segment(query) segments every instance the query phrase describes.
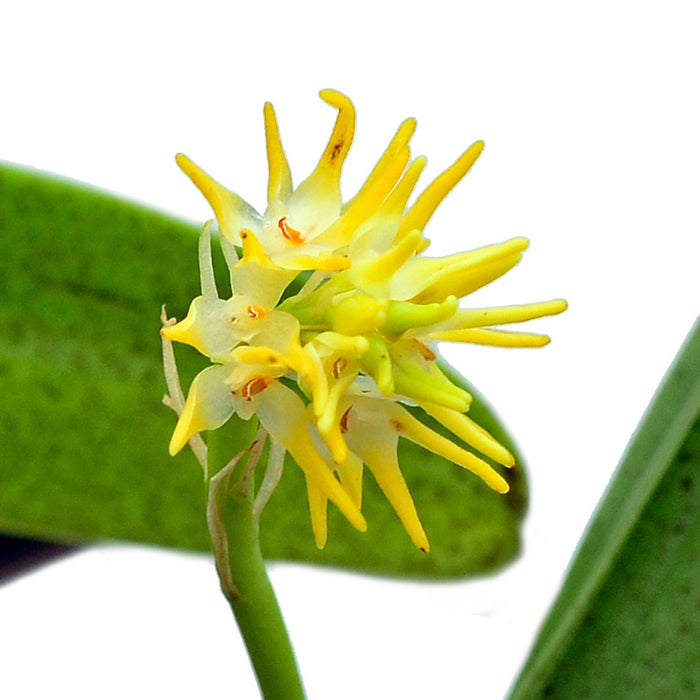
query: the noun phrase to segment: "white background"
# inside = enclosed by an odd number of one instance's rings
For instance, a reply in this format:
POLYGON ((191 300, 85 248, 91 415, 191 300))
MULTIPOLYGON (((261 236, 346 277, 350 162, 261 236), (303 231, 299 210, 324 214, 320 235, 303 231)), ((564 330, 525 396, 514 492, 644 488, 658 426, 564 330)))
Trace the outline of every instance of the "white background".
MULTIPOLYGON (((358 110, 356 141, 346 166, 344 192, 353 194, 404 116, 419 119, 413 151, 430 157, 424 185, 478 138, 488 144, 479 162, 426 228, 435 255, 525 235, 533 245, 520 266, 474 299, 477 305, 533 301, 562 296, 571 302, 566 315, 532 324, 555 338, 550 347, 538 351, 450 347, 444 352, 495 404, 527 455, 533 490, 524 557, 500 576, 447 586, 404 583, 285 565, 272 566, 271 574, 288 620, 310 698, 501 698, 517 672, 583 529, 639 417, 697 313, 698 194, 700 158, 698 88, 700 58, 694 2, 363 2, 142 2, 7 3, 0 12, 0 158, 68 175, 200 221, 212 215, 202 197, 174 165, 173 154, 182 150, 253 204, 262 208, 267 190, 261 104, 273 100, 297 183, 310 172, 329 135, 335 114, 315 93, 332 86, 351 96, 358 110)), ((106 547, 74 557, 0 590, 0 652, 3 697, 142 698, 256 697, 255 684, 208 560, 146 549, 106 547)))

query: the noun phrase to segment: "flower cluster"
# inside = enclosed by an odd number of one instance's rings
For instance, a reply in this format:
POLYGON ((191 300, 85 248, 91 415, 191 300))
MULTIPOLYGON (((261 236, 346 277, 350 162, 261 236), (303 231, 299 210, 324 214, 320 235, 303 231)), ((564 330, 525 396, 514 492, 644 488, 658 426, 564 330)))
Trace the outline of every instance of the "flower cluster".
MULTIPOLYGON (((262 216, 236 194, 223 187, 182 154, 176 161, 209 201, 216 215, 222 248, 230 270, 232 296, 223 299, 216 288, 211 257, 210 225, 205 226, 200 242, 201 295, 194 299, 185 319, 164 323, 163 340, 190 344, 213 362, 192 383, 169 446, 174 455, 202 431, 218 429, 235 414, 246 420, 255 416, 273 442, 276 464, 287 450, 305 474, 313 531, 319 548, 327 538, 327 504, 330 499, 358 530, 367 528, 361 509, 363 468, 369 468, 417 547, 427 551, 429 545, 399 465, 396 447, 401 436, 475 473, 497 492, 506 493, 508 484, 488 462, 429 428, 406 407, 419 407, 481 454, 508 468, 514 463, 510 452, 467 416, 472 396, 449 380, 436 363, 435 341, 443 340, 513 347, 539 347, 550 341, 545 335, 505 331, 492 327, 559 313, 567 307, 563 300, 496 308, 462 309, 458 300, 502 275, 519 261, 529 242, 524 237, 445 257, 422 257, 428 243, 422 232, 437 206, 477 159, 484 145, 477 141, 408 206, 408 202, 426 158, 410 158, 409 143, 416 121, 404 121, 356 196, 343 204, 340 189, 341 170, 353 138, 355 111, 347 96, 327 89, 320 97, 339 111, 332 135, 315 170, 294 189, 272 105, 266 103, 264 113, 269 168, 268 207, 262 216)), ((179 392, 172 366, 166 369, 172 396, 179 392)))

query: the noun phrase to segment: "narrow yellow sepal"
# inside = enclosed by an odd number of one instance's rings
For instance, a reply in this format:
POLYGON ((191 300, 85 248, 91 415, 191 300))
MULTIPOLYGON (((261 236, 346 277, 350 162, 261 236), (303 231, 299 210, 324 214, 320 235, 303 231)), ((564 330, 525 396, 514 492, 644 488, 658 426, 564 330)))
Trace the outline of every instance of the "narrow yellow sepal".
POLYGON ((298 186, 293 195, 295 199, 306 199, 317 202, 333 202, 337 200, 340 207, 340 175, 343 164, 353 139, 355 123, 355 109, 350 100, 342 93, 332 90, 324 90, 319 94, 325 102, 338 109, 338 113, 331 137, 314 171, 298 186))
POLYGON ((516 464, 513 455, 483 428, 464 414, 430 402, 421 402, 420 406, 445 427, 464 441, 495 461, 509 468, 516 464))
POLYGON ((391 191, 403 172, 409 157, 408 144, 416 128, 416 120, 411 117, 402 122, 388 146, 355 197, 347 202, 343 208, 343 213, 355 206, 357 200, 365 197, 369 191, 375 191, 378 187, 380 191, 385 191, 385 196, 391 191), (397 165, 403 161, 399 169, 397 165), (380 182, 384 184, 379 187, 380 182), (405 160, 402 158, 405 153, 405 160))
POLYGON ((338 248, 349 244, 358 227, 375 214, 395 187, 405 169, 410 157, 410 151, 407 145, 415 129, 415 119, 407 119, 400 126, 386 150, 356 195, 343 205, 339 219, 319 236, 318 240, 333 248, 338 248))
POLYGON ((289 165, 281 143, 275 112, 270 102, 264 104, 264 116, 267 152, 269 172, 268 191, 268 203, 278 200, 285 200, 292 192, 292 180, 289 165))
POLYGON ((344 463, 348 456, 348 447, 340 429, 339 425, 336 423, 331 425, 330 429, 321 434, 323 441, 328 448, 336 465, 344 463))
MULTIPOLYGON (((413 191, 417 181, 427 162, 426 156, 419 156, 410 165, 399 182, 391 193, 381 207, 381 214, 392 216, 403 214, 409 198, 413 191)), ((401 240, 403 236, 409 234, 413 229, 404 228, 397 236, 397 240, 401 240)))
POLYGON ((353 527, 362 532, 366 531, 367 525, 364 517, 337 480, 321 457, 317 453, 306 431, 305 436, 299 435, 285 446, 293 458, 305 473, 307 477, 321 490, 324 495, 336 505, 344 516, 353 527))
POLYGON ((429 549, 429 544, 416 510, 415 505, 400 469, 397 453, 398 438, 390 426, 381 421, 382 423, 366 424, 359 429, 360 434, 354 436, 352 443, 353 449, 367 465, 385 495, 391 504, 415 545, 426 553, 429 549))
POLYGON ((401 177, 404 172, 410 157, 410 149, 405 145, 401 150, 397 151, 391 161, 387 161, 372 179, 368 181, 343 211, 343 219, 350 232, 379 211, 386 215, 381 206, 401 185, 401 177))
POLYGON ((449 331, 440 331, 429 334, 432 339, 446 341, 459 342, 498 347, 523 348, 538 348, 549 344, 550 340, 549 336, 541 334, 506 331, 484 328, 474 328, 472 329, 460 329, 449 331))
POLYGON ((363 463, 361 459, 352 452, 348 452, 346 459, 342 462, 338 463, 336 467, 341 484, 359 510, 362 505, 362 493, 363 463))
POLYGON ((311 439, 305 408, 300 398, 290 389, 276 381, 263 392, 257 409, 258 419, 274 440, 286 449, 311 482, 323 493, 325 497, 336 505, 351 525, 363 532, 367 529, 367 522, 318 452, 311 439))
POLYGON ((422 526, 409 490, 404 479, 394 452, 390 454, 367 454, 368 465, 378 484, 396 512, 414 544, 424 552, 429 552, 429 543, 425 532, 422 526))
POLYGON ((477 141, 468 148, 456 162, 441 174, 427 187, 404 217, 399 230, 399 237, 407 231, 418 229, 422 231, 440 203, 454 186, 464 177, 481 153, 484 147, 483 141, 477 141))
POLYGON ((316 486, 314 482, 307 477, 306 482, 312 528, 316 545, 319 549, 323 549, 327 541, 327 506, 328 500, 324 493, 316 486))
POLYGON ((199 189, 207 200, 214 211, 223 235, 237 245, 240 241, 239 235, 242 228, 259 228, 260 218, 256 211, 243 199, 221 185, 184 154, 180 153, 175 156, 177 164, 199 189))
POLYGON ((497 307, 458 310, 449 322, 442 324, 440 330, 454 330, 524 322, 542 317, 560 314, 567 309, 568 305, 562 298, 548 301, 528 304, 497 307))
POLYGON ((394 404, 393 409, 396 418, 393 424, 396 430, 412 441, 470 471, 481 478, 486 484, 499 493, 506 493, 510 490, 506 480, 487 463, 426 426, 400 406, 394 404))

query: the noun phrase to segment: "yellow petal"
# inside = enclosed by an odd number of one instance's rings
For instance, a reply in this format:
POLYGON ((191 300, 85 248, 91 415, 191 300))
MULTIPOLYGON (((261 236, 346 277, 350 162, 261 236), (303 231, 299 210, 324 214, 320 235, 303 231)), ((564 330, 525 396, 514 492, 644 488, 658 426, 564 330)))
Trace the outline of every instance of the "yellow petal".
MULTIPOLYGON (((385 197, 395 185, 405 168, 409 155, 407 146, 416 128, 416 121, 412 117, 402 122, 387 148, 354 198, 347 202, 343 208, 343 213, 356 206, 358 201, 367 197, 372 201, 378 200, 376 195, 369 196, 369 193, 384 192, 385 197)), ((379 201, 383 201, 384 196, 379 201)))
POLYGON ((336 222, 318 236, 317 240, 333 248, 338 248, 349 244, 358 227, 375 214, 399 180, 411 155, 407 145, 415 127, 415 120, 406 120, 401 126, 380 160, 355 197, 344 205, 336 222))
POLYGON ((253 207, 252 207, 240 197, 222 186, 185 155, 180 153, 176 157, 176 162, 183 171, 194 183, 206 198, 214 211, 223 235, 236 244, 240 243, 239 232, 244 228, 259 230, 261 223, 260 217, 253 207))

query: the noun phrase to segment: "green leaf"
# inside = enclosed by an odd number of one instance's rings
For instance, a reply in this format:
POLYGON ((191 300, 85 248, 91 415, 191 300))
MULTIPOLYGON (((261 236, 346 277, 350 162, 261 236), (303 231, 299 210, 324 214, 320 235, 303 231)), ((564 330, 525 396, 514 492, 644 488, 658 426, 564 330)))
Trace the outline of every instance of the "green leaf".
MULTIPOLYGON (((117 539, 198 550, 210 549, 204 515, 204 487, 200 467, 189 452, 170 459, 166 449, 176 416, 160 402, 165 391, 160 354, 160 305, 166 303, 169 314, 181 318, 198 291, 197 238, 200 227, 78 184, 0 163, 0 276, 3 286, 0 315, 0 532, 71 542, 117 539)), ((365 510, 370 531, 359 535, 336 513, 331 511, 329 544, 321 553, 313 543, 302 474, 291 462, 262 517, 263 549, 267 557, 329 564, 380 573, 440 577, 474 574, 500 567, 519 551, 519 527, 526 501, 522 467, 509 472, 513 490, 506 496, 497 495, 469 473, 408 443, 401 446, 402 465, 433 548, 428 556, 416 550, 369 474, 366 478, 365 510)), ((509 446, 513 447, 487 404, 478 398, 472 416, 509 446)), ((177 359, 187 383, 204 364, 196 352, 184 347, 177 359)))
POLYGON ((700 611, 700 321, 695 324, 641 422, 571 564, 568 576, 539 634, 533 650, 510 699, 557 698, 687 698, 700 696, 700 639, 697 622, 700 611))

